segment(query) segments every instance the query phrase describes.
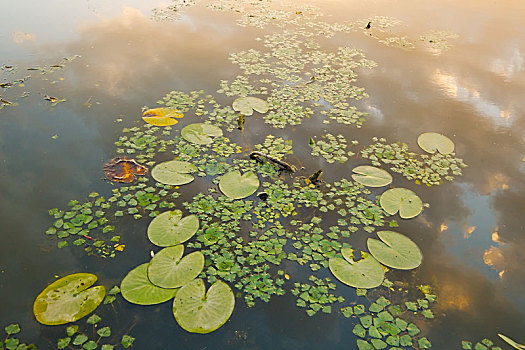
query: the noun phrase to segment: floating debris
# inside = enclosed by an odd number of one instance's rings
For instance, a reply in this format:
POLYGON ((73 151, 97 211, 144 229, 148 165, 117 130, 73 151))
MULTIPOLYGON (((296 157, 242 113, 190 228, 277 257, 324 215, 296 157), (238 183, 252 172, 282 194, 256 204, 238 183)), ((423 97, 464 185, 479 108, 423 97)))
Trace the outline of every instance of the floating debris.
POLYGON ((135 160, 131 159, 116 157, 108 163, 104 165, 104 171, 106 176, 110 181, 126 183, 130 183, 134 181, 137 175, 144 175, 148 172, 148 168, 136 162, 135 160))

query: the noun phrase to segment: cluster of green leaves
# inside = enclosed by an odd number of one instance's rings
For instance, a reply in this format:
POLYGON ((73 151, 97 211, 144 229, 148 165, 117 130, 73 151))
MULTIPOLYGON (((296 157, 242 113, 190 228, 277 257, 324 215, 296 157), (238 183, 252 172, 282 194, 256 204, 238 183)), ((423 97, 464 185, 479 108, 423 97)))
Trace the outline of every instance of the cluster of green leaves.
POLYGON ((55 236, 61 240, 58 243, 58 248, 62 248, 69 245, 68 240, 75 239, 71 242, 76 246, 83 246, 85 250, 89 254, 96 254, 102 257, 115 257, 115 250, 120 244, 120 236, 116 235, 106 238, 102 236, 110 233, 114 233, 115 229, 114 225, 110 225, 107 213, 111 205, 106 199, 95 192, 89 194, 89 199, 81 204, 76 200, 69 201, 68 206, 68 210, 62 210, 55 208, 49 210, 49 215, 55 219, 52 226, 46 230, 45 234, 55 236), (98 237, 91 236, 95 231, 98 237))
POLYGON ((317 112, 340 123, 361 126, 365 119, 366 113, 358 111, 352 104, 352 100, 358 100, 367 96, 363 89, 352 84, 357 80, 356 69, 361 67, 370 68, 374 67, 375 63, 366 59, 362 53, 344 46, 335 53, 322 51, 318 45, 311 43, 312 38, 305 33, 293 32, 286 32, 265 36, 263 43, 268 52, 261 52, 253 49, 229 55, 231 62, 238 64, 243 73, 231 82, 223 81, 218 92, 231 96, 245 96, 249 94, 266 95, 271 110, 263 117, 266 123, 278 128, 283 128, 287 125, 298 125, 306 118, 317 112))
MULTIPOLYGON (((354 232, 358 230, 358 225, 363 225, 363 230, 370 233, 374 232, 376 227, 382 227, 385 223, 385 217, 389 215, 381 208, 377 199, 373 201, 367 198, 372 194, 367 188, 360 184, 343 178, 339 181, 337 181, 332 184, 326 183, 328 190, 324 195, 326 199, 320 200, 320 212, 336 211, 341 217, 341 221, 338 220, 339 226, 347 226, 347 231, 354 232)), ((389 222, 389 227, 398 227, 397 222, 393 220, 389 222)))
POLYGON ((278 265, 285 256, 283 248, 287 242, 286 233, 282 227, 277 226, 259 234, 255 232, 250 233, 251 239, 241 238, 240 233, 242 222, 250 222, 252 218, 253 202, 246 200, 232 200, 225 196, 215 197, 211 195, 198 194, 194 197, 192 202, 183 204, 189 212, 198 216, 201 223, 201 227, 196 234, 196 242, 189 242, 187 247, 200 249, 206 258, 204 272, 200 275, 211 283, 219 279, 234 283, 236 288, 243 293, 248 306, 254 305, 255 297, 267 302, 273 294, 282 295, 285 291, 280 287, 285 283, 282 278, 273 278, 269 272, 269 263, 278 265))
POLYGON ((407 144, 400 142, 388 144, 384 138, 379 139, 374 137, 371 145, 361 151, 361 156, 370 160, 374 166, 380 166, 382 163, 388 165, 391 171, 401 174, 409 180, 415 180, 416 183, 423 183, 429 186, 442 184, 443 180, 453 181, 455 176, 462 176, 462 168, 467 167, 462 159, 456 157, 454 152, 444 155, 439 152, 431 155, 425 154, 417 154, 409 151, 407 144))
POLYGON ((292 245, 294 251, 287 254, 287 260, 295 261, 301 265, 309 263, 309 267, 313 271, 321 270, 321 267, 327 268, 329 259, 338 255, 342 247, 350 247, 347 243, 341 243, 337 240, 341 237, 350 237, 350 231, 342 232, 338 226, 332 226, 327 233, 319 226, 322 220, 320 217, 312 217, 309 223, 303 223, 292 219, 291 224, 297 227, 291 239, 295 241, 292 245))
POLYGON ((90 193, 87 201, 81 203, 76 200, 71 200, 68 204, 68 210, 62 210, 55 208, 49 210, 49 215, 55 219, 52 226, 46 230, 45 234, 59 237, 58 248, 69 246, 68 238, 74 246, 82 246, 89 255, 96 255, 104 258, 116 256, 116 252, 124 250, 124 245, 120 243, 121 236, 114 234, 116 227, 112 224, 115 217, 121 217, 125 214, 132 215, 136 220, 146 215, 153 217, 159 215, 159 209, 172 208, 176 205, 169 198, 177 198, 180 194, 174 190, 174 186, 165 185, 155 182, 155 185, 148 186, 149 179, 145 177, 140 177, 137 184, 133 185, 114 188, 112 196, 107 199, 96 192, 90 193), (109 233, 114 233, 109 237, 103 237, 109 233))
POLYGON ((426 297, 413 302, 406 302, 403 304, 394 304, 383 296, 381 296, 371 303, 368 309, 361 304, 345 307, 341 309, 342 314, 349 319, 350 317, 359 319, 359 323, 355 324, 352 332, 361 339, 357 339, 357 345, 360 350, 386 349, 389 345, 391 349, 399 349, 402 347, 412 347, 416 346, 420 349, 427 349, 431 348, 431 342, 425 337, 415 338, 422 332, 414 322, 419 314, 427 318, 432 318, 433 316, 429 307, 436 300, 436 296, 429 293, 424 296, 426 297))
POLYGON ((126 349, 131 348, 135 339, 132 337, 126 334, 121 337, 118 343, 114 344, 100 344, 101 342, 105 342, 110 340, 112 336, 112 331, 109 326, 99 327, 102 320, 98 315, 94 314, 86 320, 86 324, 92 328, 84 332, 79 332, 79 325, 73 325, 66 327, 66 337, 58 339, 57 344, 57 349, 76 349, 93 350, 99 348, 102 350, 111 350, 120 346, 126 349))
POLYGON ((125 128, 122 130, 123 134, 115 143, 117 147, 116 152, 119 154, 124 154, 135 157, 138 162, 152 167, 155 163, 154 158, 157 154, 166 152, 168 147, 174 145, 175 141, 168 137, 171 133, 172 128, 168 126, 162 128, 148 124, 145 124, 140 127, 125 128))
POLYGON ((308 279, 313 283, 294 283, 294 287, 291 291, 293 295, 298 296, 296 304, 297 306, 306 308, 306 313, 311 317, 319 311, 326 313, 332 313, 332 308, 331 304, 337 302, 341 303, 345 301, 344 297, 335 295, 330 292, 336 290, 336 284, 332 283, 330 278, 321 279, 312 275, 308 279))
MULTIPOLYGON (((321 137, 326 140, 320 140, 316 142, 311 138, 310 140, 311 154, 314 156, 322 156, 329 163, 339 162, 340 163, 345 163, 348 159, 349 156, 353 156, 355 153, 351 151, 346 150, 347 146, 347 142, 344 136, 340 134, 336 136, 329 133, 321 137)), ((357 141, 352 141, 352 144, 357 144, 357 141)))
POLYGON ((258 144, 253 147, 257 150, 267 155, 273 157, 277 159, 282 159, 285 155, 289 154, 293 154, 292 145, 292 140, 283 140, 285 139, 271 135, 267 135, 263 144, 258 144))
POLYGON ((38 348, 33 344, 26 345, 28 344, 23 343, 16 337, 13 336, 16 335, 21 331, 19 324, 8 324, 4 329, 6 336, 3 341, 0 341, 0 350, 35 350, 38 348))
POLYGON ((502 350, 502 348, 498 346, 495 346, 493 341, 489 339, 485 338, 478 342, 474 343, 470 341, 464 340, 461 342, 462 346, 462 349, 467 350, 498 350, 502 350))

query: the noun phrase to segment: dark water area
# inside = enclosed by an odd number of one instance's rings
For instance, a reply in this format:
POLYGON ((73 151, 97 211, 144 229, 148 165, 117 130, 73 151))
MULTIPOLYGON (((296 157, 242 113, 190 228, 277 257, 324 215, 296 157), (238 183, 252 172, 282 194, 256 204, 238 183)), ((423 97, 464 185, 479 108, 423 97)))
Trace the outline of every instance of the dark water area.
MULTIPOLYGON (((424 263, 414 271, 391 271, 386 277, 412 285, 430 284, 439 298, 433 310, 435 318, 419 325, 435 349, 460 349, 463 338, 476 342, 487 336, 504 349, 511 348, 496 337, 499 332, 525 343, 525 179, 525 28, 522 23, 525 6, 522 1, 312 1, 327 22, 359 21, 374 16, 390 16, 404 22, 371 38, 362 28, 321 40, 325 51, 335 51, 339 45, 360 49, 378 67, 358 70, 357 84, 370 96, 356 102, 357 108, 370 114, 361 129, 336 123, 323 124, 319 117, 304 119, 302 124, 275 130, 256 115, 250 119, 244 134, 237 130, 226 135, 247 150, 270 134, 293 140, 294 154, 287 159, 304 166, 303 176, 323 167, 326 182, 350 177, 355 166, 370 163, 357 155, 344 164, 327 164, 323 158, 310 156, 309 138, 332 132, 360 142, 351 148, 356 153, 371 143, 374 136, 407 143, 411 151, 418 152, 417 135, 429 131, 440 132, 455 141, 456 153, 468 166, 456 180, 427 188, 394 173, 394 186, 412 188, 430 206, 414 220, 398 219, 400 232, 404 232, 420 246, 424 263), (446 39, 450 48, 438 48, 419 38, 433 30, 454 32, 458 37, 446 39), (409 37, 414 48, 382 44, 385 37, 409 37)), ((33 316, 32 303, 40 291, 57 277, 78 272, 92 272, 107 289, 118 284, 133 267, 148 261, 153 247, 145 233, 150 220, 125 217, 115 223, 127 249, 114 259, 91 258, 75 247, 57 248, 57 240, 43 234, 52 223, 47 211, 51 208, 64 208, 70 199, 83 200, 92 190, 108 197, 115 186, 104 179, 103 165, 116 155, 114 144, 124 127, 142 125, 142 106, 153 107, 168 91, 204 90, 226 106, 234 99, 215 93, 221 80, 233 80, 240 70, 228 60, 230 53, 263 47, 258 38, 284 30, 270 23, 264 29, 236 24, 241 14, 234 11, 214 12, 201 3, 180 10, 176 18, 168 22, 152 20, 152 10, 170 3, 155 1, 86 1, 73 3, 57 0, 39 3, 25 1, 3 4, 0 25, 0 65, 16 67, 0 71, 0 83, 31 76, 22 83, 0 91, 0 97, 19 104, 0 108, 0 219, 2 223, 0 253, 0 326, 20 322, 23 341, 36 343, 41 349, 56 348, 56 339, 64 336, 64 327, 40 325, 33 316), (63 68, 44 74, 28 67, 64 64, 63 68), (67 100, 54 106, 43 98, 47 95, 67 100)), ((113 305, 96 311, 115 331, 136 336, 135 349, 356 349, 356 337, 351 332, 356 319, 345 319, 340 313, 308 315, 295 305, 296 298, 289 293, 248 309, 240 298, 229 321, 220 329, 208 335, 191 334, 181 329, 173 318, 170 302, 146 307, 128 303, 120 297, 113 305)), ((177 205, 210 186, 209 179, 198 179, 182 191, 177 205)), ((282 269, 302 276, 297 264, 286 260, 282 269)), ((354 287, 339 291, 349 302, 356 299, 354 287)), ((202 121, 195 116, 186 116, 175 128, 202 121)), ((355 246, 364 249, 366 236, 358 236, 355 246)), ((383 189, 372 189, 372 194, 380 194, 383 189)), ((329 270, 319 275, 331 276, 329 270)))

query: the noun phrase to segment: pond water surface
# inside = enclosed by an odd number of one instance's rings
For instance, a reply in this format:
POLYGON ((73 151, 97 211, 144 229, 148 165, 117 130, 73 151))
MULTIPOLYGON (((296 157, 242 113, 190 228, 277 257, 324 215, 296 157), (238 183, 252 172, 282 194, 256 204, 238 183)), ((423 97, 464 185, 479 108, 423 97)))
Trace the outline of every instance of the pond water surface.
MULTIPOLYGON (((309 139, 332 133, 360 143, 350 148, 357 153, 371 143, 374 136, 407 143, 411 151, 418 153, 417 136, 430 130, 446 135, 455 142, 455 154, 469 166, 454 181, 428 187, 394 174, 394 186, 412 188, 430 207, 413 220, 398 219, 399 227, 419 245, 425 259, 416 270, 390 272, 387 277, 403 286, 430 285, 438 298, 433 308, 435 318, 418 324, 435 349, 461 349, 461 341, 489 338, 506 350, 509 346, 497 339, 498 332, 525 343, 525 179, 525 28, 522 23, 525 5, 522 1, 320 1, 271 3, 271 8, 306 16, 305 4, 316 6, 311 12, 325 15, 307 21, 333 23, 353 22, 354 29, 327 38, 318 27, 309 27, 326 52, 336 52, 340 45, 362 50, 367 59, 377 62, 375 69, 357 68, 357 86, 364 88, 368 96, 354 103, 358 109, 369 114, 361 128, 332 122, 326 125, 318 114, 304 119, 302 124, 281 129, 265 125, 260 114, 247 119, 244 134, 237 130, 225 134, 247 150, 270 134, 293 140, 294 153, 286 159, 305 168, 300 175, 308 175, 322 167, 327 183, 350 177, 352 168, 369 162, 356 154, 343 164, 328 164, 323 158, 310 156, 309 139), (378 16, 392 17, 400 21, 394 26, 377 30, 378 16), (455 34, 444 38, 420 38, 436 30, 455 34), (370 31, 362 27, 371 21, 370 31)), ((116 185, 104 180, 103 165, 117 155, 114 144, 124 127, 142 126, 142 106, 153 107, 168 91, 204 90, 226 106, 235 98, 216 93, 222 80, 232 81, 241 72, 229 59, 229 54, 251 49, 265 50, 258 38, 293 29, 289 19, 267 18, 258 11, 229 9, 214 11, 203 1, 170 13, 171 19, 159 20, 158 9, 173 4, 163 1, 53 1, 20 1, 3 4, 0 25, 0 83, 31 77, 0 92, 2 98, 13 103, 0 109, 0 215, 2 243, 0 247, 0 319, 3 325, 19 323, 22 328, 21 339, 45 349, 56 348, 56 340, 64 336, 64 326, 42 326, 33 318, 32 303, 40 291, 57 277, 79 272, 92 272, 107 289, 119 284, 129 270, 150 259, 150 251, 157 250, 145 237, 149 219, 122 218, 114 223, 126 249, 111 260, 88 256, 78 247, 57 248, 57 239, 44 234, 53 221, 47 210, 66 207, 70 199, 84 200, 92 190, 108 196, 116 185), (49 73, 26 69, 34 66, 64 65, 49 73), (46 95, 67 100, 54 105, 45 99, 46 95), (262 27, 238 25, 244 18, 262 27)), ((339 311, 310 317, 295 304, 296 298, 289 293, 248 308, 239 297, 231 318, 222 328, 208 335, 191 334, 177 326, 168 303, 148 307, 130 304, 120 297, 110 306, 102 306, 96 311, 112 327, 113 333, 134 335, 136 349, 357 349, 353 328, 358 319, 343 317, 339 311)), ((177 205, 213 185, 208 177, 183 188, 177 205)), ((345 304, 369 302, 339 283, 337 293, 346 297, 345 304)), ((309 272, 288 261, 284 271, 304 282, 309 272)), ((186 115, 175 128, 204 120, 197 116, 186 115)), ((366 235, 362 231, 354 246, 364 248, 366 235)), ((246 9, 248 2, 222 2, 235 5, 246 9)), ((332 276, 324 268, 317 275, 332 276)))

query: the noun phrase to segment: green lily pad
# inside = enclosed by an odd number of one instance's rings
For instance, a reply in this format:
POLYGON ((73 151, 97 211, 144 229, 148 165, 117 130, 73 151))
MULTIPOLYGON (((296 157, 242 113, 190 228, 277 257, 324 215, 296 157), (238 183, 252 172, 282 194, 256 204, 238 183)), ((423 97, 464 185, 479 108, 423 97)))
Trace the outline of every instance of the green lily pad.
POLYGON ((429 132, 419 135, 417 142, 419 146, 425 151, 432 154, 437 151, 444 155, 452 153, 454 150, 454 143, 447 137, 441 134, 433 132, 429 132))
POLYGON ((341 258, 331 258, 329 261, 329 267, 331 272, 337 279, 343 283, 356 288, 364 288, 366 289, 378 287, 383 282, 384 276, 384 272, 383 268, 373 256, 370 255, 352 264, 346 260, 341 258))
POLYGON ((381 263, 389 267, 405 270, 413 269, 419 266, 422 261, 422 255, 418 246, 411 239, 400 233, 392 231, 379 231, 377 234, 381 241, 371 238, 368 239, 367 244, 370 253, 381 263))
POLYGON ((148 227, 147 232, 149 240, 155 245, 163 247, 173 246, 184 242, 191 238, 197 231, 199 227, 199 218, 195 215, 191 215, 182 217, 182 211, 178 210, 165 212, 160 214, 152 220, 148 227))
POLYGON ((184 247, 181 245, 164 248, 153 257, 148 267, 148 277, 151 282, 156 285, 163 288, 175 288, 183 286, 197 277, 203 269, 204 265, 204 255, 198 251, 191 253, 182 259, 184 247))
POLYGON ((228 197, 234 199, 239 199, 247 197, 251 195, 256 191, 259 186, 259 180, 256 174, 250 171, 246 173, 241 175, 240 171, 235 170, 225 174, 220 178, 219 187, 222 192, 228 197))
POLYGON ((266 101, 256 97, 252 97, 248 96, 249 97, 242 97, 238 98, 233 102, 232 106, 234 110, 239 112, 246 116, 251 116, 254 110, 260 113, 265 113, 269 111, 269 106, 266 101))
POLYGON ((386 171, 382 169, 376 167, 370 166, 358 166, 352 170, 355 174, 352 175, 352 178, 357 182, 366 186, 373 187, 380 187, 388 185, 392 182, 392 176, 386 171))
POLYGON ((174 161, 169 161, 158 164, 152 169, 151 174, 154 179, 159 182, 163 184, 172 185, 181 185, 186 184, 191 182, 195 179, 191 174, 199 169, 193 164, 188 162, 182 161, 172 160, 174 161))
POLYGON ((168 289, 159 287, 151 283, 147 275, 147 271, 149 263, 145 263, 140 265, 128 273, 124 279, 123 279, 120 287, 122 296, 128 301, 135 304, 144 305, 152 305, 162 303, 171 299, 176 295, 179 289, 168 289))
POLYGON ((176 320, 180 326, 188 332, 197 333, 209 333, 217 329, 227 322, 233 311, 235 303, 235 297, 230 287, 222 281, 218 281, 213 284, 206 293, 204 283, 202 279, 195 279, 181 288, 174 300, 173 307, 173 313, 176 320))
POLYGON ((223 131, 218 127, 213 125, 201 123, 196 123, 188 125, 181 130, 181 136, 186 140, 192 143, 197 144, 209 144, 213 142, 213 137, 218 137, 223 135, 223 131))
POLYGON ((95 275, 87 273, 79 273, 66 276, 52 283, 41 292, 36 299, 33 306, 33 312, 38 322, 47 325, 59 325, 77 321, 95 310, 103 300, 105 296, 105 290, 104 286, 97 286, 88 288, 98 280, 95 275))
POLYGON ((411 190, 404 188, 392 188, 383 193, 380 198, 380 205, 388 214, 393 215, 399 211, 400 217, 406 219, 412 218, 420 214, 423 208, 423 204, 420 198, 411 190))

